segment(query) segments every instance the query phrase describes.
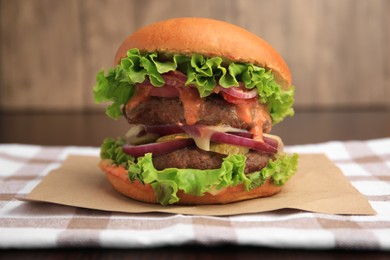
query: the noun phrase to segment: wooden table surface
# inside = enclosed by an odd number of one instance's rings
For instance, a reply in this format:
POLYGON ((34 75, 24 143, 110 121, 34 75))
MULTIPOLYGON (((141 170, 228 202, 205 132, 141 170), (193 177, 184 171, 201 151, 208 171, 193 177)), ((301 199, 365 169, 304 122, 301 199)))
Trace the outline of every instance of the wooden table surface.
MULTIPOLYGON (((261 257, 291 257, 305 259, 340 258, 359 259, 366 257, 380 259, 389 257, 389 252, 366 251, 362 252, 350 251, 329 251, 287 250, 253 247, 244 247, 224 245, 217 247, 190 246, 154 248, 150 249, 132 249, 126 250, 77 248, 41 250, 14 250, 10 249, 0 251, 0 258, 9 259, 22 259, 68 258, 73 257, 82 259, 97 258, 131 258, 154 259, 213 259, 218 256, 227 259, 252 259, 261 257)), ((121 135, 127 130, 127 123, 123 120, 114 121, 108 118, 102 113, 42 113, 0 112, 0 143, 17 143, 24 144, 57 145, 99 146, 104 137, 121 135)), ((295 117, 287 119, 279 125, 275 126, 272 133, 282 136, 286 145, 316 143, 334 140, 360 140, 390 137, 390 111, 375 109, 376 110, 344 111, 297 111, 295 117)))

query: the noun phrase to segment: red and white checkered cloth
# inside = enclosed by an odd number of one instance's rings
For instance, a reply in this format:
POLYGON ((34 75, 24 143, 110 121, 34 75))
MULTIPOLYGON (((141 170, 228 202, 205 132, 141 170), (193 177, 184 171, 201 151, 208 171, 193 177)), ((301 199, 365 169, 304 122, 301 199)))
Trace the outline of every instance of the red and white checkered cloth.
POLYGON ((332 249, 369 249, 390 250, 390 138, 364 141, 333 142, 285 147, 288 152, 309 153, 324 153, 339 167, 357 190, 366 196, 377 215, 371 216, 351 216, 320 214, 287 209, 263 213, 219 217, 156 213, 138 214, 119 213, 77 208, 54 204, 25 202, 15 198, 27 195, 51 170, 58 168, 68 155, 99 155, 99 149, 92 147, 54 147, 13 144, 0 144, 0 248, 37 248, 74 247, 113 247, 124 248, 147 247, 189 244, 210 245, 230 244, 260 246, 279 248, 332 249))

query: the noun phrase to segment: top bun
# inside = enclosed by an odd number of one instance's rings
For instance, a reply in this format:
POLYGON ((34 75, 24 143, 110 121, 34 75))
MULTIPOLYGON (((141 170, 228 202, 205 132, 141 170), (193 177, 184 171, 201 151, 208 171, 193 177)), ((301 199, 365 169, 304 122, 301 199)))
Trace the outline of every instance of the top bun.
POLYGON ((202 54, 209 57, 218 56, 233 61, 251 63, 272 70, 276 81, 285 90, 289 89, 291 85, 291 75, 288 67, 286 63, 272 46, 265 41, 254 34, 240 27, 226 22, 204 18, 176 18, 155 23, 142 28, 127 37, 117 51, 115 59, 115 64, 119 64, 121 58, 126 57, 128 49, 137 48, 141 51, 154 52, 152 51, 185 54, 202 54))

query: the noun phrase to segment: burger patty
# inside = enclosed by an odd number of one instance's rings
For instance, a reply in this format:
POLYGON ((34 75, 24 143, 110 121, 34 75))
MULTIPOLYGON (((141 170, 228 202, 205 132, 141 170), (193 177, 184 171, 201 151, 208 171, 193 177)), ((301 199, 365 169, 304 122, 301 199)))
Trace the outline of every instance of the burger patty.
MULTIPOLYGON (((203 170, 208 169, 217 169, 221 167, 223 160, 223 158, 227 156, 225 155, 213 152, 209 152, 201 150, 195 147, 186 147, 166 154, 154 157, 153 160, 154 167, 158 170, 162 170, 166 168, 193 169, 199 169, 203 170)), ((245 171, 246 174, 261 170, 263 168, 267 165, 269 160, 273 159, 273 155, 271 154, 256 152, 252 151, 247 154, 247 157, 245 171)))
MULTIPOLYGON (((126 110, 126 106, 124 109, 124 114, 130 124, 138 124, 153 125, 170 124, 185 123, 185 116, 182 101, 178 98, 169 98, 151 97, 140 103, 134 108, 130 110, 126 110)), ((228 125, 232 127, 243 129, 251 129, 252 125, 243 121, 238 115, 235 105, 228 102, 218 95, 212 95, 205 98, 199 110, 199 114, 197 124, 212 125, 228 125)), ((270 132, 272 125, 271 119, 269 117, 263 125, 263 132, 266 133, 270 132)))

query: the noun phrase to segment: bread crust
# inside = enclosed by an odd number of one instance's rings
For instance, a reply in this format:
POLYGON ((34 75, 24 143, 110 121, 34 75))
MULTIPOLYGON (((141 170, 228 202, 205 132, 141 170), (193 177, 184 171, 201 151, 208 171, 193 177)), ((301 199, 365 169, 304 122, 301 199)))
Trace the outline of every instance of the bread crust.
POLYGON ((175 18, 151 24, 138 30, 126 38, 117 51, 115 58, 115 64, 118 64, 122 58, 126 56, 127 50, 134 48, 149 52, 157 51, 159 52, 189 54, 197 53, 207 56, 219 56, 231 61, 251 63, 272 70, 276 81, 281 85, 282 89, 286 90, 291 87, 291 75, 288 66, 282 58, 272 46, 262 39, 254 34, 238 26, 222 21, 205 18, 175 18))
MULTIPOLYGON (((175 204, 190 205, 223 204, 256 198, 271 196, 281 191, 281 187, 272 184, 269 178, 262 186, 249 191, 245 191, 243 184, 235 186, 229 187, 214 195, 206 192, 203 196, 197 196, 186 194, 180 189, 177 194, 179 201, 175 204)), ((110 161, 106 160, 101 160, 99 166, 105 173, 107 178, 115 190, 125 196, 139 201, 156 204, 157 203, 154 191, 150 184, 143 184, 137 180, 131 182, 128 178, 127 170, 122 166, 118 166, 112 165, 110 161)))

